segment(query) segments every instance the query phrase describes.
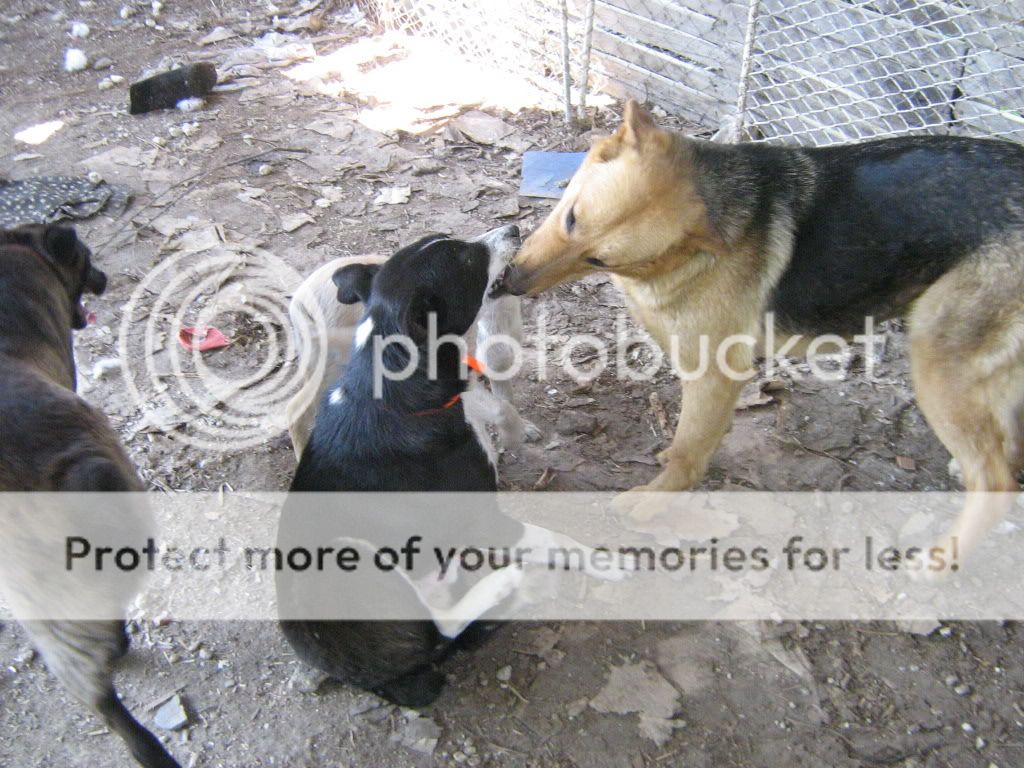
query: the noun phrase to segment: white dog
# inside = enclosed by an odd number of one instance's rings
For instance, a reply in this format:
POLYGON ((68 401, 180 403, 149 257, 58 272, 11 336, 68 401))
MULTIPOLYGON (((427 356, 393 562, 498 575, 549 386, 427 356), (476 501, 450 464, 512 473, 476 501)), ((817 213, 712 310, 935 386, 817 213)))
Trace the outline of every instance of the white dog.
MULTIPOLYGON (((349 357, 356 330, 363 313, 362 304, 340 304, 332 277, 340 268, 357 263, 381 264, 387 259, 376 254, 338 258, 318 268, 296 290, 290 302, 289 315, 297 351, 297 363, 304 372, 307 382, 286 406, 286 417, 296 457, 300 457, 312 430, 317 410, 326 391, 340 376, 349 357)), ((507 341, 497 341, 498 336, 518 345, 523 337, 520 298, 511 296, 485 297, 473 332, 467 336, 470 354, 478 350, 491 384, 490 391, 476 379, 462 398, 467 420, 473 426, 493 465, 497 465, 496 451, 487 429, 488 424, 494 426, 504 447, 515 449, 526 439, 535 440, 542 436, 537 427, 520 416, 512 403, 512 388, 509 379, 518 358, 507 341)), ((498 277, 520 246, 519 227, 510 225, 491 230, 476 239, 488 247, 490 255, 489 285, 498 277)))

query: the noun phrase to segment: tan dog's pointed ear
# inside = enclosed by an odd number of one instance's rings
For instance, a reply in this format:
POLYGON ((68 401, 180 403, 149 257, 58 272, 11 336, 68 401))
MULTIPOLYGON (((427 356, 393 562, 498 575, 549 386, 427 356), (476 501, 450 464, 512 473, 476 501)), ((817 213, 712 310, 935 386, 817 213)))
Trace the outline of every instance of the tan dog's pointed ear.
POLYGON ((625 144, 636 147, 641 145, 646 137, 658 129, 651 115, 646 111, 634 100, 630 99, 626 104, 622 124, 619 129, 622 140, 625 144))

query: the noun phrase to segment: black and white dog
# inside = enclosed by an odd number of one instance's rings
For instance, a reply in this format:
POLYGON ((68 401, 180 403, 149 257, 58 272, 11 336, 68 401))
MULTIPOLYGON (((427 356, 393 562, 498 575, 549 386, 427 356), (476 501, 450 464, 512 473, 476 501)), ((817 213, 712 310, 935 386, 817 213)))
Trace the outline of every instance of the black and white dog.
MULTIPOLYGON (((415 520, 418 494, 408 494, 408 504, 366 501, 356 515, 311 508, 304 492, 377 492, 379 499, 392 492, 495 492, 496 478, 488 451, 468 418, 461 398, 467 387, 462 349, 449 341, 430 348, 432 338, 464 336, 477 320, 488 282, 493 240, 464 241, 433 235, 403 248, 383 264, 352 264, 334 275, 341 303, 362 302, 366 311, 357 328, 351 356, 342 378, 326 393, 300 461, 281 520, 278 545, 283 552, 314 537, 319 541, 345 541, 368 552, 381 543, 381 533, 393 522, 396 530, 444 529, 514 545, 547 564, 546 552, 557 546, 593 551, 564 535, 515 520, 498 512, 496 503, 472 502, 442 511, 443 520, 415 520), (405 377, 385 378, 377 369, 382 364, 389 371, 411 371, 405 377), (389 337, 407 339, 406 344, 382 344, 389 337)), ((283 632, 301 659, 331 677, 376 692, 403 706, 424 706, 436 698, 445 680, 437 665, 458 646, 471 624, 514 593, 522 578, 522 561, 488 573, 473 584, 452 584, 452 574, 425 567, 395 574, 390 580, 361 581, 347 574, 326 599, 337 601, 337 620, 325 616, 323 592, 313 598, 295 575, 281 570, 277 584, 283 632), (342 620, 354 592, 360 598, 391 606, 398 600, 422 607, 425 620, 393 621, 342 620), (302 620, 311 613, 323 618, 302 620)), ((618 568, 595 571, 583 570, 605 579, 620 580, 626 573, 618 568)))
MULTIPOLYGON (((317 268, 294 292, 289 307, 289 317, 297 356, 296 363, 304 373, 305 385, 287 404, 285 415, 296 458, 300 458, 313 426, 316 414, 327 390, 338 381, 350 356, 364 312, 362 302, 340 303, 334 277, 346 267, 366 266, 376 268, 387 260, 381 255, 340 256, 317 268)), ((509 345, 522 342, 522 316, 519 296, 484 297, 475 323, 466 336, 468 351, 479 358, 490 379, 490 390, 472 381, 462 400, 468 419, 481 434, 493 425, 504 448, 515 450, 525 440, 537 440, 542 436, 536 426, 521 417, 513 405, 511 378, 516 357, 509 345)), ((514 224, 490 230, 473 241, 485 244, 490 255, 489 279, 492 283, 505 269, 520 246, 519 229, 514 224)), ((497 457, 489 440, 485 444, 495 465, 497 457)))

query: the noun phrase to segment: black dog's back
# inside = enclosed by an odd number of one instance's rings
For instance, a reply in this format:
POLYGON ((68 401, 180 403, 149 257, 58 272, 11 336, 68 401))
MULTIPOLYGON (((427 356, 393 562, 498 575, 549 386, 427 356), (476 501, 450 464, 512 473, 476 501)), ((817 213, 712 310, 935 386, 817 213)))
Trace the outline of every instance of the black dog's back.
POLYGON ((855 145, 800 150, 813 165, 813 194, 797 214, 793 258, 776 289, 772 303, 786 331, 862 333, 865 315, 881 320, 899 314, 929 285, 986 242, 1024 233, 1024 147, 1009 142, 946 136, 924 136, 873 141, 855 145))

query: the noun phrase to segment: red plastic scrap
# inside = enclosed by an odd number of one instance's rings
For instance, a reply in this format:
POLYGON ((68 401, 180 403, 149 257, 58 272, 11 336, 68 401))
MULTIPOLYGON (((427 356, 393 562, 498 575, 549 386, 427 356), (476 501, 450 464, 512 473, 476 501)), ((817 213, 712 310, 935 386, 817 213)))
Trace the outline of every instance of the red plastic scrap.
POLYGON ((186 349, 203 352, 223 348, 231 345, 231 340, 215 327, 183 327, 179 330, 178 337, 179 343, 186 349))

